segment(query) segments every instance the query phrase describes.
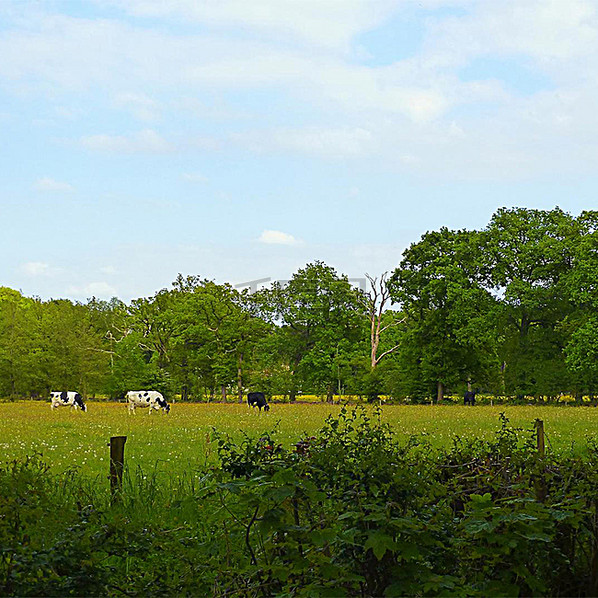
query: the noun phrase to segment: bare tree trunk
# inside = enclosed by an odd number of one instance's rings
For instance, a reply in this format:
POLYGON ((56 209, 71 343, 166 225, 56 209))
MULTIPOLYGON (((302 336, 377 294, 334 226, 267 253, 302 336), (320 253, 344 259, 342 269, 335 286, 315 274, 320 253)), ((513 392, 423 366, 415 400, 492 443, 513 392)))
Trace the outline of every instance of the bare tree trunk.
POLYGON ((295 402, 297 393, 296 384, 295 373, 297 369, 301 359, 294 359, 294 366, 291 372, 291 380, 290 382, 291 388, 289 392, 289 402, 295 402))
POLYGON ((377 357, 377 353, 379 342, 379 337, 375 336, 374 326, 374 322, 372 321, 371 344, 371 369, 375 369, 378 363, 377 357))
POLYGON ((441 381, 437 381, 437 402, 442 402, 444 397, 444 385, 441 381))
POLYGON ((375 369, 382 359, 386 356, 396 351, 399 347, 398 345, 391 348, 380 355, 378 353, 381 335, 389 326, 394 325, 398 322, 382 327, 382 319, 385 306, 391 297, 387 287, 386 280, 387 273, 382 274, 379 281, 375 278, 366 273, 366 276, 369 281, 371 286, 371 290, 366 296, 364 304, 368 311, 370 322, 370 342, 371 346, 370 359, 371 370, 375 369))
POLYGON ((243 403, 243 390, 242 375, 242 371, 243 353, 240 353, 238 357, 237 383, 238 393, 238 397, 239 403, 243 403))
POLYGON ((329 403, 333 403, 333 389, 331 385, 329 385, 327 389, 327 395, 326 402, 329 403))
POLYGON ((226 385, 222 384, 221 387, 221 393, 223 402, 225 402, 226 404, 227 398, 226 389, 226 385))

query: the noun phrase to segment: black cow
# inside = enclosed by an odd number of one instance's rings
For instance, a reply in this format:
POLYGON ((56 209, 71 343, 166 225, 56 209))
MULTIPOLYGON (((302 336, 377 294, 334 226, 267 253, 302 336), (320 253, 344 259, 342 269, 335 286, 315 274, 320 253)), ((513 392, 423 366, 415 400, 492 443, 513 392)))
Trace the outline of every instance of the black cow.
POLYGON ((258 407, 259 410, 269 411, 270 407, 266 400, 264 393, 260 392, 249 392, 247 398, 248 406, 254 407, 258 407))
POLYGON ((464 399, 464 405, 471 405, 471 406, 475 405, 475 392, 469 390, 465 392, 464 399))

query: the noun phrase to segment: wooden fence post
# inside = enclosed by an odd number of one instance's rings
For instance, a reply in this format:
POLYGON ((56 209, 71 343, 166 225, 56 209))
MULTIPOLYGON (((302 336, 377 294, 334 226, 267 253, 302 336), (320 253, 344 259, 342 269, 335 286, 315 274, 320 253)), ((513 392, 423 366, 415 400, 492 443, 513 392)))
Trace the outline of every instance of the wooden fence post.
POLYGON ((537 450, 538 456, 540 459, 540 463, 538 463, 538 468, 537 477, 534 482, 536 497, 538 501, 542 502, 546 499, 547 491, 547 487, 544 475, 545 473, 545 465, 544 461, 545 455, 545 440, 544 425, 542 420, 536 418, 535 425, 536 430, 537 450))
POLYGON ((124 465, 124 448, 127 437, 125 436, 110 437, 110 484, 112 500, 116 500, 120 494, 122 487, 122 481, 124 465))
POLYGON ((537 419, 536 418, 535 425, 537 437, 537 445, 538 455, 543 459, 545 455, 545 440, 544 427, 543 420, 537 419))

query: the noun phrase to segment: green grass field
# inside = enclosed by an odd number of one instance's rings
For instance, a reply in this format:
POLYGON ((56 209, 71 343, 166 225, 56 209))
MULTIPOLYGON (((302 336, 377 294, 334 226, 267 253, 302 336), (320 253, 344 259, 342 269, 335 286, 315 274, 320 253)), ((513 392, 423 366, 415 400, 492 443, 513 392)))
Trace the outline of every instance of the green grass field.
MULTIPOLYGON (((91 476, 104 476, 108 470, 109 451, 108 444, 110 436, 127 435, 126 460, 129 468, 141 467, 144 471, 163 471, 177 475, 190 472, 214 460, 216 444, 213 440, 213 428, 239 438, 243 432, 254 435, 276 428, 276 439, 286 446, 297 441, 303 433, 312 433, 319 429, 328 415, 338 413, 341 407, 322 404, 273 404, 270 412, 260 414, 244 404, 174 404, 169 415, 155 414, 151 416, 140 410, 133 416, 128 414, 125 404, 88 402, 88 413, 72 412, 65 408, 51 412, 49 404, 41 402, 0 403, 0 445, 3 461, 37 453, 42 454, 46 462, 58 471, 77 465, 83 474, 91 476)), ((432 446, 448 446, 454 436, 491 438, 499 426, 499 413, 504 412, 513 426, 531 429, 536 418, 544 419, 549 450, 581 452, 589 438, 598 439, 598 409, 590 407, 538 406, 405 406, 396 405, 382 407, 382 420, 391 425, 398 435, 424 434, 432 446)))

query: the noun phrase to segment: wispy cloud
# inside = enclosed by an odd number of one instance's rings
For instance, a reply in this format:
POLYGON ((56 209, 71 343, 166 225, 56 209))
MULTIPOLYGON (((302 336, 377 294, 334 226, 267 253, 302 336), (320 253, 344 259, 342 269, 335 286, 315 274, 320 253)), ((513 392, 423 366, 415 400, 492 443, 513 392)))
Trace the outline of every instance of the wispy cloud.
POLYGON ((57 181, 49 177, 44 177, 37 180, 34 184, 34 188, 39 191, 48 192, 67 193, 72 192, 75 190, 73 186, 68 183, 64 182, 57 181))
POLYGON ((146 129, 130 136, 120 135, 113 135, 101 134, 81 137, 80 143, 86 148, 95 151, 110 153, 168 153, 174 151, 174 146, 168 142, 156 132, 151 129, 146 129))
POLYGON ((269 131, 258 131, 231 136, 234 142, 252 151, 259 152, 284 151, 328 158, 356 157, 371 153, 375 146, 375 140, 370 131, 362 128, 322 128, 311 127, 303 129, 281 129, 269 131))
POLYGON ((137 119, 143 121, 154 121, 158 119, 160 114, 159 104, 154 100, 143 93, 127 92, 116 93, 113 101, 115 106, 122 109, 127 110, 137 119))
POLYGON ((215 26, 236 26, 255 30, 261 37, 319 46, 331 50, 348 52, 351 39, 359 32, 366 31, 379 23, 396 8, 396 0, 344 0, 340 2, 336 0, 262 0, 220 0, 216 2, 198 2, 194 0, 178 0, 174 2, 164 2, 160 0, 110 0, 134 15, 157 17, 172 17, 215 26))

